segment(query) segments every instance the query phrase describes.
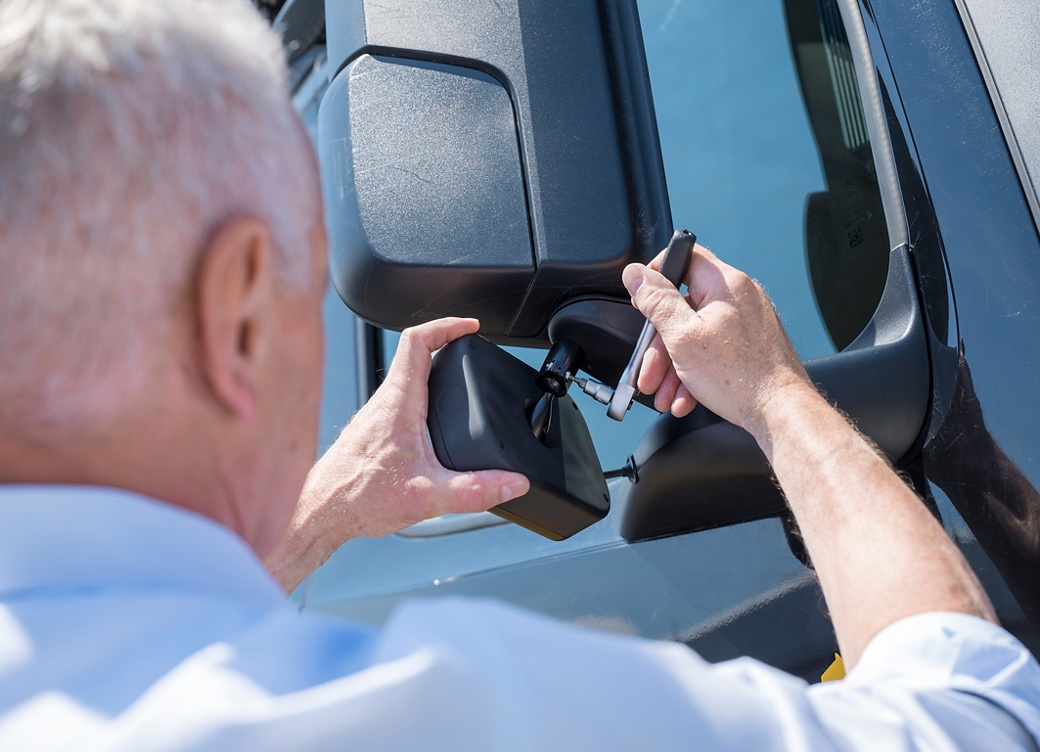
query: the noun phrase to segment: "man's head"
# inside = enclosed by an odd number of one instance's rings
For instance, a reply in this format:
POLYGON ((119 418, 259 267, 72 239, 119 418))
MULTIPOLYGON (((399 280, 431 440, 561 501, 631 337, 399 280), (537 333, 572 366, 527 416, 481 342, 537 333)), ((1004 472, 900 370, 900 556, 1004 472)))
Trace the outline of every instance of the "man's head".
MULTIPOLYGON (((283 475, 296 477, 312 458, 321 345, 318 303, 324 278, 324 244, 315 167, 305 135, 288 102, 280 42, 245 0, 145 2, 141 0, 0 0, 0 341, 0 447, 36 447, 44 476, 14 472, 0 451, 0 478, 118 483, 210 512, 198 497, 216 485, 240 496, 249 474, 268 493, 283 496, 302 478, 275 478, 265 461, 286 465, 285 449, 268 436, 275 427, 286 431, 293 456, 283 475), (127 460, 141 465, 150 453, 134 454, 132 444, 166 440, 179 453, 194 425, 196 444, 215 456, 207 467, 204 453, 180 468, 182 488, 165 490, 171 483, 123 481, 101 466, 105 446, 131 452, 127 460), (47 468, 45 458, 63 455, 64 474, 47 468)), ((239 508, 212 514, 231 523, 247 513, 239 508)))

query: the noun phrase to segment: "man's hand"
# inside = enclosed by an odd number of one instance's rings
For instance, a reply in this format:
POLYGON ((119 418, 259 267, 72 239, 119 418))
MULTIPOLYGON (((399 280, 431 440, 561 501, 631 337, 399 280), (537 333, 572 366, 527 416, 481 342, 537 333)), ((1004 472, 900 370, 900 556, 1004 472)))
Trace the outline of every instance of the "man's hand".
POLYGON ((690 290, 685 297, 657 271, 662 259, 661 255, 647 267, 635 263, 624 270, 623 278, 636 306, 654 323, 658 333, 646 355, 637 384, 641 392, 655 395, 655 407, 680 417, 692 411, 698 401, 722 417, 755 433, 755 419, 763 405, 788 386, 811 387, 810 382, 767 297, 756 282, 740 271, 724 263, 706 249, 696 245, 684 282, 690 290))
POLYGON ((357 537, 379 537, 440 514, 483 511, 528 492, 529 483, 523 475, 499 470, 458 473, 447 470, 438 462, 427 434, 428 384, 432 353, 449 342, 478 330, 479 324, 475 319, 440 319, 403 332, 386 380, 344 429, 340 437, 309 473, 294 517, 285 538, 267 560, 268 568, 289 591, 347 540, 357 537))
POLYGON ((652 268, 630 264, 623 276, 635 304, 656 326, 658 335, 642 366, 638 386, 645 394, 657 390, 656 406, 683 416, 698 402, 753 434, 781 484, 817 571, 846 665, 851 668, 872 636, 898 619, 927 611, 959 611, 995 621, 993 609, 969 566, 937 522, 879 454, 850 424, 820 396, 806 375, 765 294, 757 284, 704 249, 696 247, 686 280, 690 296, 684 297, 652 268))

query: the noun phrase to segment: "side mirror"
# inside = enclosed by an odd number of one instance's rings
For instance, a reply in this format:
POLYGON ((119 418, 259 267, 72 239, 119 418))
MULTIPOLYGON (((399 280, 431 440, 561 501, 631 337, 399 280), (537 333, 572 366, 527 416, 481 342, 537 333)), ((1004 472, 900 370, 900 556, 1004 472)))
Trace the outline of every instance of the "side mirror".
POLYGON ((428 422, 431 439, 439 460, 448 468, 459 471, 504 468, 525 474, 532 484, 529 493, 491 509, 493 513, 551 539, 563 540, 606 516, 611 500, 590 433, 575 403, 565 394, 555 399, 554 414, 539 437, 532 431, 531 412, 545 397, 536 383, 536 371, 482 337, 471 335, 450 343, 435 354, 429 385, 430 395, 428 422))
POLYGON ((620 323, 607 321, 609 330, 633 329, 619 273, 628 262, 648 260, 668 242, 671 222, 641 32, 633 2, 523 3, 511 0, 476 5, 465 0, 414 0, 402 14, 372 0, 327 0, 328 57, 335 73, 319 115, 319 144, 329 225, 332 277, 342 298, 359 316, 379 326, 398 329, 445 315, 473 316, 482 320, 482 333, 498 341, 546 341, 553 313, 577 300, 611 301, 620 323))

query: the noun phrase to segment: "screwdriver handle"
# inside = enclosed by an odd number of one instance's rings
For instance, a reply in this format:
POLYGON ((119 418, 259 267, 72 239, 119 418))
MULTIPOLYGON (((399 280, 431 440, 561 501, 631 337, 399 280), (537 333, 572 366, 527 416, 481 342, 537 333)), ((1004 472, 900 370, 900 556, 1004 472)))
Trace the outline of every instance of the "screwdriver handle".
POLYGON ((684 229, 675 230, 666 249, 659 271, 664 276, 677 288, 682 284, 691 259, 691 251, 696 242, 696 235, 684 229))

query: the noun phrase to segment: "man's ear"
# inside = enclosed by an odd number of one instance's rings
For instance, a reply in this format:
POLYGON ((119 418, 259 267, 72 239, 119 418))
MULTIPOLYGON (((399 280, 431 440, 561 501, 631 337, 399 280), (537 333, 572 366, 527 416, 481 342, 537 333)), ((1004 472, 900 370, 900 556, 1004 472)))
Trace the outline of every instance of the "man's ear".
POLYGON ((201 255, 195 278, 195 317, 197 326, 201 372, 214 397, 230 414, 250 421, 256 413, 259 364, 265 353, 271 334, 270 318, 274 304, 274 260, 270 234, 265 224, 256 217, 244 216, 226 221, 211 235, 201 255))

